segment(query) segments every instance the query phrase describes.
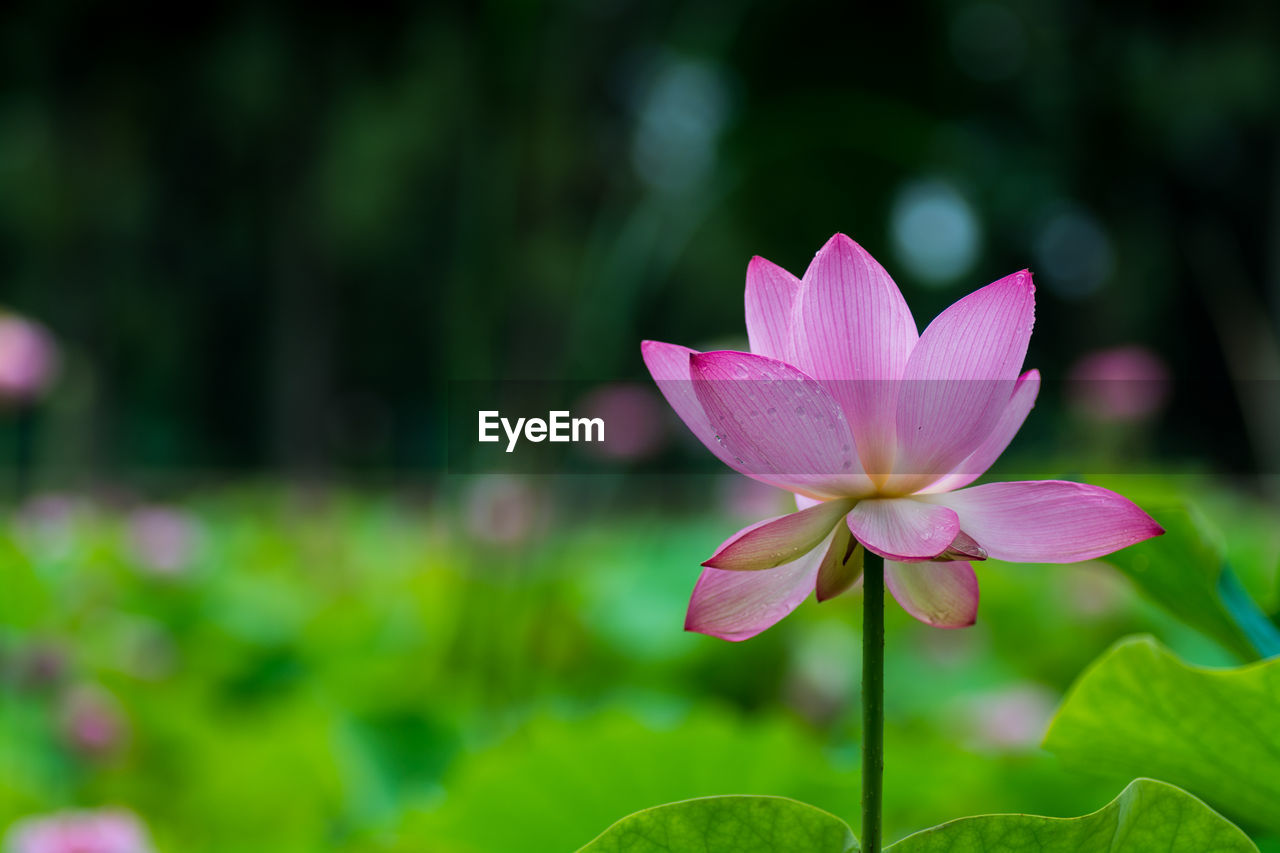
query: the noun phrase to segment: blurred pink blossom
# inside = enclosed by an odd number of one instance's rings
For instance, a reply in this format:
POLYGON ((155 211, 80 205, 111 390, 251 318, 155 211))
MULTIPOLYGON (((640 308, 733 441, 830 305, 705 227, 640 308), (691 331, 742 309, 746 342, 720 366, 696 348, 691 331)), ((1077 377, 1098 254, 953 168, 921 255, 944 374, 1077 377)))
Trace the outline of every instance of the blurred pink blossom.
POLYGON ((116 808, 92 811, 67 811, 25 818, 12 825, 5 836, 5 853, 151 853, 154 849, 142 824, 133 813, 116 808))
POLYGON ((1016 750, 1034 748, 1040 743, 1060 697, 1048 688, 1034 684, 1020 684, 971 697, 966 702, 966 716, 971 734, 980 746, 1003 750, 1016 750))
POLYGON ((542 529, 547 517, 546 497, 525 478, 502 475, 487 475, 473 478, 465 496, 464 516, 466 528, 475 539, 493 544, 508 546, 520 545, 542 529))
POLYGON ((574 415, 603 419, 605 426, 605 440, 601 443, 583 444, 584 449, 601 456, 619 459, 637 459, 649 456, 660 450, 667 437, 664 407, 658 395, 646 387, 631 383, 615 383, 598 388, 587 395, 575 408, 574 415))
POLYGON ((88 757, 99 758, 109 755, 122 745, 126 729, 125 719, 114 697, 98 688, 90 686, 80 686, 71 690, 65 698, 61 712, 63 732, 70 746, 76 751, 88 757))
POLYGON ((1 313, 0 318, 0 401, 23 403, 39 398, 48 388, 56 374, 59 360, 57 348, 52 336, 45 327, 37 322, 12 313, 1 313))
POLYGON ((1161 411, 1170 393, 1170 373, 1162 359, 1152 351, 1139 345, 1126 345, 1093 352, 1082 357, 1071 369, 1069 375, 1072 403, 1084 414, 1098 421, 1124 423, 1146 420, 1161 411))
POLYGON ((132 555, 140 567, 157 575, 177 575, 186 572, 193 560, 201 538, 201 531, 198 521, 187 513, 179 509, 158 506, 136 509, 128 518, 129 537, 132 555))

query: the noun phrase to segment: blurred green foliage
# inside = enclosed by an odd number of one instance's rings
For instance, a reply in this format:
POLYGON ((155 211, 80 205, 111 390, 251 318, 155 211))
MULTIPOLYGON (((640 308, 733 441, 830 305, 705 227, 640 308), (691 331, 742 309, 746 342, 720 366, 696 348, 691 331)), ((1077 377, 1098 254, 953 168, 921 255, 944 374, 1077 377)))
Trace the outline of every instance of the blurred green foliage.
MULTIPOLYGON (((0 608, 4 695, 0 708, 0 822, 68 806, 126 805, 145 818, 162 850, 249 851, 564 851, 585 843, 622 815, 663 802, 723 793, 785 794, 849 818, 857 804, 858 597, 855 592, 820 605, 808 602, 779 626, 742 645, 680 631, 698 562, 737 522, 715 507, 693 512, 636 507, 624 514, 580 488, 534 477, 524 484, 549 520, 501 538, 475 521, 478 480, 466 478, 434 494, 229 488, 199 493, 163 509, 185 533, 179 549, 146 526, 157 511, 123 495, 43 496, 17 508, 0 543, 5 582, 0 608)), ((1114 782, 1069 773, 1037 746, 1055 704, 1078 672, 1123 632, 1153 631, 1190 660, 1228 663, 1228 654, 1137 598, 1117 572, 1100 564, 1062 566, 981 565, 982 599, 979 625, 959 632, 926 628, 892 605, 888 614, 887 828, 892 838, 962 815, 996 811, 1073 815, 1094 811, 1115 794, 1114 782)), ((1276 531, 1239 515, 1227 522, 1261 559, 1240 562, 1242 578, 1275 591, 1276 531)), ((1150 486, 1153 512, 1187 500, 1175 481, 1150 486)), ((682 484, 689 495, 715 494, 714 483, 702 478, 682 484)), ((663 502, 680 505, 681 480, 664 481, 663 502)), ((1217 493, 1196 480, 1197 501, 1213 503, 1217 493)))

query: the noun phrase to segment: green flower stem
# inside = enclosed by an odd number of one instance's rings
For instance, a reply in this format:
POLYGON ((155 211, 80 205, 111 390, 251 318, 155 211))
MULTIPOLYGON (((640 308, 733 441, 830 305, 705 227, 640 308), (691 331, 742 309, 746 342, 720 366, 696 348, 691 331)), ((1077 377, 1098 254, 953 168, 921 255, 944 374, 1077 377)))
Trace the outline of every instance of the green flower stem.
POLYGON ((881 556, 866 551, 864 559, 862 706, 863 737, 862 754, 862 802, 861 853, 881 853, 882 847, 884 675, 884 564, 881 556))

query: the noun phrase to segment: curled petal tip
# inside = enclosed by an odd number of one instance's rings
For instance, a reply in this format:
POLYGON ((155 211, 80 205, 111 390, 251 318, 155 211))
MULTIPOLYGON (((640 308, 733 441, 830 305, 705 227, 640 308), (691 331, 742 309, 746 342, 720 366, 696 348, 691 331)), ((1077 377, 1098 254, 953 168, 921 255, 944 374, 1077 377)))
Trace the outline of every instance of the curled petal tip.
POLYGON ((952 561, 984 561, 988 559, 988 553, 984 547, 962 531, 960 531, 948 548, 932 560, 941 562, 952 561))
POLYGON ((832 249, 838 246, 844 246, 849 247, 856 246, 856 243, 848 236, 842 232, 836 232, 819 250, 817 254, 822 254, 822 252, 832 249))
POLYGON ((641 345, 640 345, 642 356, 647 359, 655 349, 666 345, 659 341, 646 339, 641 341, 641 345))
POLYGON ((1146 535, 1136 540, 1134 544, 1148 538, 1152 538, 1164 535, 1166 532, 1165 528, 1160 524, 1151 516, 1133 504, 1134 508, 1140 513, 1145 524, 1146 531, 1146 535))

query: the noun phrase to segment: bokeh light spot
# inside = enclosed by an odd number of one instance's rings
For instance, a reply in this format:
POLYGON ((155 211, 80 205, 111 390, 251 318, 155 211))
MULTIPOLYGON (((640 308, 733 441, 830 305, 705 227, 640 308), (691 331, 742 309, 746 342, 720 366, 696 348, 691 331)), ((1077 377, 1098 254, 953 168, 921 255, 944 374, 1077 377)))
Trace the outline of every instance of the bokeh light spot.
POLYGON ((971 205, 954 187, 945 181, 930 179, 908 184, 899 191, 892 207, 891 218, 892 239, 897 256, 910 272, 925 284, 939 286, 951 283, 970 270, 976 259, 981 239, 981 226, 971 205))

